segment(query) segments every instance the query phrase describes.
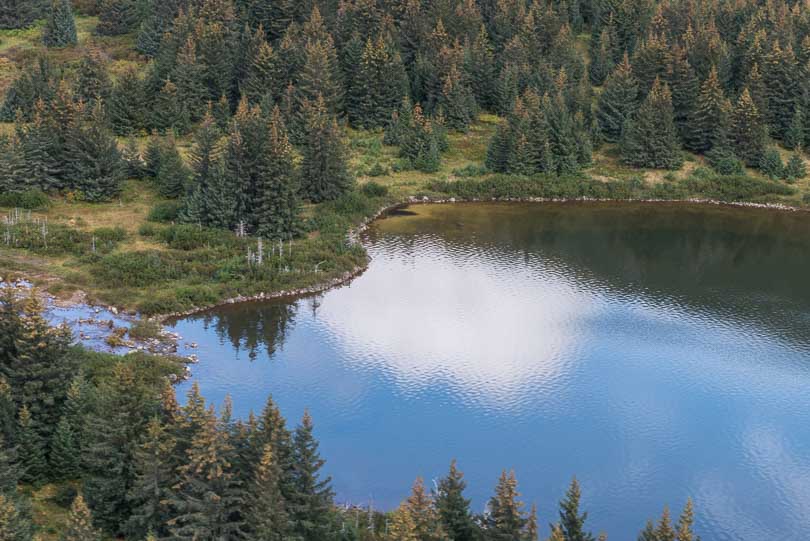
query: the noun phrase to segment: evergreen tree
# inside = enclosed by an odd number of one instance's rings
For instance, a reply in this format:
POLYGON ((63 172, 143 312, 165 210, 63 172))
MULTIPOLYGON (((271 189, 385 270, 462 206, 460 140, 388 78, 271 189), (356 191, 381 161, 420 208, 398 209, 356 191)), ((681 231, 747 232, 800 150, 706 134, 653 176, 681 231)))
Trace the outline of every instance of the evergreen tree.
POLYGON ((283 87, 274 50, 266 41, 262 41, 248 67, 242 90, 243 95, 246 95, 251 103, 258 104, 267 97, 274 101, 280 97, 283 87))
POLYGON ((663 511, 662 516, 657 525, 655 532, 656 540, 659 541, 676 541, 676 533, 672 525, 669 510, 666 506, 663 511))
POLYGON ((354 182, 348 170, 346 159, 346 152, 336 120, 328 111, 324 99, 319 96, 316 100, 305 104, 306 138, 302 150, 303 158, 301 166, 302 187, 304 196, 313 202, 336 199, 348 191, 354 182))
POLYGON ((194 145, 192 149, 190 159, 192 172, 191 181, 181 216, 185 221, 208 225, 210 216, 210 210, 208 198, 212 195, 211 189, 217 170, 219 159, 219 145, 220 133, 211 112, 209 111, 194 136, 194 145))
POLYGON ((323 41, 310 41, 305 45, 304 63, 299 74, 297 86, 297 106, 302 116, 302 120, 305 124, 307 117, 307 104, 316 103, 319 99, 323 101, 323 106, 329 114, 338 115, 343 111, 344 97, 344 89, 341 81, 337 56, 332 40, 329 38, 323 41))
POLYGON ((455 66, 451 66, 443 81, 441 94, 438 100, 438 106, 445 118, 447 127, 461 131, 466 131, 476 116, 476 105, 474 95, 467 85, 463 82, 461 73, 455 66))
MULTIPOLYGON (((401 506, 402 520, 402 533, 410 533, 412 539, 423 541, 448 541, 448 536, 444 529, 433 500, 426 490, 422 478, 417 478, 413 486, 411 494, 401 506)), ((399 539, 409 539, 404 535, 400 534, 399 539)))
POLYGON ((783 176, 787 181, 792 182, 807 177, 807 167, 805 162, 799 152, 793 152, 785 165, 783 176))
POLYGON ((757 166, 766 148, 767 142, 767 128, 747 88, 745 88, 740 96, 733 113, 731 125, 731 138, 736 155, 743 159, 746 165, 753 167, 757 166))
POLYGON ((804 110, 798 107, 795 112, 792 120, 784 135, 783 142, 786 148, 793 150, 804 146, 807 130, 804 110))
POLYGON ((98 102, 89 120, 85 125, 76 126, 70 133, 66 151, 69 169, 67 174, 71 187, 81 192, 83 199, 90 201, 105 201, 119 194, 125 174, 125 166, 115 138, 108 132, 101 103, 98 102))
POLYGON ((400 56, 391 43, 381 33, 375 41, 368 40, 363 50, 357 76, 350 92, 355 109, 349 113, 353 124, 371 128, 384 126, 398 106, 402 96, 408 90, 407 76, 400 56))
POLYGON ((293 474, 294 490, 290 499, 291 518, 295 534, 305 541, 317 541, 327 538, 330 532, 330 516, 333 494, 331 487, 331 477, 321 478, 321 470, 325 462, 318 453, 318 444, 313 435, 313 424, 309 413, 305 412, 301 424, 296 428, 293 439, 293 474))
POLYGON ((266 152, 263 157, 258 185, 258 232, 261 236, 271 239, 283 239, 292 237, 298 232, 299 218, 298 183, 294 170, 292 150, 281 115, 280 109, 276 107, 273 111, 269 126, 269 135, 266 152))
POLYGON ((676 526, 677 535, 676 537, 677 541, 699 541, 699 538, 693 533, 694 519, 694 513, 692 499, 688 499, 676 526))
POLYGON ((101 101, 106 103, 112 92, 112 83, 108 74, 100 52, 96 50, 92 50, 83 56, 78 67, 75 84, 75 88, 74 93, 77 98, 92 107, 98 102, 101 101))
POLYGON ((770 52, 766 57, 763 69, 763 77, 765 84, 769 114, 768 123, 774 136, 781 139, 784 135, 792 120, 800 94, 798 72, 798 64, 792 46, 788 44, 785 48, 781 47, 778 39, 773 44, 770 52))
MULTIPOLYGON (((440 134, 436 123, 423 115, 422 108, 417 104, 408 112, 403 108, 399 114, 399 121, 402 122, 400 138, 400 155, 409 161, 412 168, 425 172, 435 172, 439 169, 441 147, 440 134)), ((397 129, 394 125, 390 127, 397 129)))
POLYGON ((187 451, 187 462, 179 468, 180 480, 171 505, 177 510, 174 517, 168 522, 173 539, 184 540, 211 539, 241 539, 244 534, 240 510, 245 504, 243 489, 240 485, 229 461, 233 448, 227 433, 219 430, 215 413, 211 409, 201 421, 201 427, 192 438, 187 451))
POLYGON ((23 406, 19 412, 19 421, 17 439, 19 443, 19 454, 23 469, 21 480, 26 483, 39 486, 46 480, 48 471, 44 445, 41 435, 37 431, 34 420, 27 406, 23 406))
POLYGON ((158 418, 153 418, 149 423, 143 438, 134 453, 134 463, 135 479, 127 497, 133 511, 127 521, 126 531, 134 537, 139 539, 151 532, 163 538, 169 533, 165 526, 172 515, 168 504, 172 494, 172 487, 175 482, 175 473, 172 469, 176 443, 168 428, 164 426, 158 418))
POLYGON ((189 180, 190 174, 172 138, 164 148, 163 148, 160 161, 160 166, 157 172, 156 183, 159 192, 163 197, 176 198, 184 194, 189 180))
POLYGON ((672 62, 666 78, 671 90, 674 119, 681 143, 688 141, 689 129, 689 123, 695 113, 696 102, 700 87, 699 82, 689 61, 686 50, 679 45, 673 48, 672 62))
POLYGON ((729 105, 720 83, 717 68, 712 68, 707 79, 702 84, 694 117, 690 123, 690 135, 685 143, 688 149, 699 152, 706 152, 719 143, 727 134, 729 110, 729 105))
POLYGON ((77 44, 77 34, 76 27, 71 5, 70 0, 52 0, 50 9, 45 26, 43 30, 43 42, 47 47, 58 48, 75 45, 77 44))
POLYGON ((474 541, 476 537, 476 526, 470 511, 470 500, 465 498, 463 494, 466 487, 462 472, 457 469, 455 459, 451 463, 448 475, 439 481, 437 494, 435 500, 435 505, 444 528, 450 538, 454 541, 474 541))
POLYGON ((130 507, 127 496, 135 481, 134 454, 152 412, 156 406, 154 397, 150 396, 150 390, 137 380, 132 367, 128 364, 120 363, 113 367, 112 376, 98 388, 91 412, 87 419, 86 444, 83 451, 84 489, 88 503, 93 510, 95 523, 111 532, 119 532, 129 515, 130 507))
POLYGON ((247 513, 247 524, 253 538, 269 541, 281 541, 286 538, 289 527, 289 522, 285 508, 285 504, 280 487, 281 469, 274 456, 273 445, 269 443, 265 445, 260 461, 256 467, 252 484, 249 489, 249 507, 247 513))
POLYGON ((496 87, 497 75, 495 58, 490 39, 485 26, 481 25, 480 30, 471 45, 465 47, 465 72, 476 101, 477 105, 488 110, 494 110, 497 104, 496 87))
POLYGON ((773 148, 770 148, 765 150, 758 165, 761 172, 765 175, 772 179, 778 179, 783 178, 785 171, 785 167, 781 157, 777 149, 773 148))
POLYGON ((490 499, 488 513, 486 520, 486 529, 488 537, 493 541, 512 541, 521 539, 527 522, 523 509, 523 505, 518 499, 517 483, 514 473, 503 471, 498 483, 495 496, 490 499))
POLYGON ((143 82, 136 69, 127 69, 117 79, 111 90, 109 98, 106 103, 107 115, 111 128, 116 135, 130 135, 134 134, 146 126, 147 111, 146 96, 143 82))
POLYGON ((638 106, 637 100, 639 91, 638 84, 635 78, 627 54, 623 60, 605 82, 604 89, 600 95, 597 104, 596 117, 605 140, 612 142, 618 141, 621 137, 624 126, 634 113, 638 106))
POLYGON ((558 93, 555 99, 551 99, 546 96, 543 101, 543 112, 548 128, 548 144, 552 155, 553 165, 552 169, 544 169, 560 175, 575 174, 580 168, 580 157, 579 146, 574 129, 573 119, 563 97, 562 93, 558 93))
POLYGON ((594 541, 594 536, 590 533, 584 530, 584 524, 587 518, 587 513, 580 514, 579 508, 581 492, 577 479, 574 477, 566 494, 566 498, 560 502, 560 525, 565 541, 594 541))
POLYGON ((79 473, 80 459, 80 450, 72 427, 69 421, 64 416, 58 424, 51 443, 50 463, 53 478, 58 480, 73 479, 77 477, 79 473))
POLYGON ((94 528, 91 513, 82 495, 78 495, 73 502, 70 512, 67 528, 61 537, 61 541, 98 541, 102 538, 100 532, 94 528))
POLYGON ((32 539, 30 523, 20 512, 17 501, 5 494, 0 493, 0 539, 7 541, 29 541, 32 539))
POLYGON ((31 0, 0 0, 0 30, 9 30, 26 28, 32 24, 36 17, 36 10, 31 0))
POLYGON ((621 146, 622 161, 632 166, 671 169, 677 169, 683 162, 677 132, 674 122, 671 95, 667 84, 656 79, 647 97, 633 118, 628 122, 622 137, 621 146))
POLYGON ((96 31, 99 35, 113 36, 125 34, 131 31, 138 22, 138 12, 135 0, 102 0, 99 15, 99 21, 96 31))

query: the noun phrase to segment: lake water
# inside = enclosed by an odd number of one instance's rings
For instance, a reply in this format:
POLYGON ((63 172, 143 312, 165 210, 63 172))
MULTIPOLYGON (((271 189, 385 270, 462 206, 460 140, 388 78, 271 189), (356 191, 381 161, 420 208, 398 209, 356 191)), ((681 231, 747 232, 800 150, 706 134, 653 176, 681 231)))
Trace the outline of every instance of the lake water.
POLYGON ((524 501, 537 503, 542 525, 556 519, 556 505, 574 474, 581 480, 590 526, 616 540, 634 539, 648 517, 657 517, 666 503, 679 512, 688 497, 695 499, 698 533, 706 540, 805 540, 810 526, 810 214, 679 204, 460 204, 411 207, 375 224, 365 239, 373 260, 368 271, 350 285, 294 302, 233 306, 174 323, 185 342, 198 342, 200 362, 191 369, 205 396, 219 405, 226 394, 233 395, 237 416, 260 409, 271 392, 292 425, 310 408, 339 500, 390 509, 406 496, 415 475, 438 479, 455 457, 466 476, 475 511, 482 511, 502 468, 515 469, 524 501))

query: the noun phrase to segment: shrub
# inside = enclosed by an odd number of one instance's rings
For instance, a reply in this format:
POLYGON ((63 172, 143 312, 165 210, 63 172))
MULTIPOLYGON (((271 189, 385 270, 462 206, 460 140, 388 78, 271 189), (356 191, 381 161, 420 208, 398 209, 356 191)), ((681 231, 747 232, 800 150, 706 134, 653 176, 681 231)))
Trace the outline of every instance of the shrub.
POLYGON ((484 175, 488 173, 489 171, 486 166, 482 165, 470 164, 466 166, 467 167, 454 169, 452 172, 453 175, 459 177, 479 177, 484 175))
POLYGON ((108 227, 98 228, 93 231, 93 235, 96 237, 97 241, 108 242, 119 242, 125 240, 127 236, 126 231, 120 226, 118 227, 110 228, 108 227))
POLYGON ((367 175, 371 177, 378 177, 386 175, 389 173, 389 169, 379 163, 375 163, 368 171, 367 175))
POLYGON ((50 201, 47 195, 41 191, 35 189, 21 192, 11 192, 0 194, 0 207, 10 207, 31 210, 46 208, 50 205, 50 201))
POLYGON ((367 183, 363 185, 361 189, 363 193, 368 197, 385 197, 388 193, 388 187, 372 181, 367 183))
POLYGON ((716 175, 708 177, 697 177, 693 176, 683 181, 690 192, 710 198, 725 201, 739 201, 752 200, 771 195, 790 195, 794 193, 793 189, 780 183, 741 175, 726 176, 716 175))
POLYGON ((102 284, 115 287, 126 286, 141 287, 177 278, 182 275, 181 269, 170 261, 166 261, 161 253, 152 251, 144 252, 131 252, 110 254, 102 258, 95 266, 95 272, 96 276, 102 284))
POLYGON ((157 228, 153 224, 149 223, 143 223, 139 228, 139 235, 146 237, 154 237, 157 233, 157 228))
POLYGON ((731 151, 720 148, 721 149, 713 149, 706 154, 706 158, 713 169, 718 173, 722 175, 745 175, 745 170, 743 162, 731 151))
POLYGON ((204 228, 194 225, 182 224, 184 225, 173 225, 158 232, 158 237, 172 248, 180 250, 189 251, 214 245, 224 245, 235 240, 233 234, 228 231, 204 228))
POLYGON ((148 221, 154 222, 169 223, 177 220, 182 206, 179 201, 165 201, 157 204, 152 208, 148 216, 148 221))
POLYGON ((147 340, 158 339, 162 338, 162 326, 156 321, 145 319, 140 319, 131 326, 129 330, 129 336, 133 339, 141 341, 147 340))

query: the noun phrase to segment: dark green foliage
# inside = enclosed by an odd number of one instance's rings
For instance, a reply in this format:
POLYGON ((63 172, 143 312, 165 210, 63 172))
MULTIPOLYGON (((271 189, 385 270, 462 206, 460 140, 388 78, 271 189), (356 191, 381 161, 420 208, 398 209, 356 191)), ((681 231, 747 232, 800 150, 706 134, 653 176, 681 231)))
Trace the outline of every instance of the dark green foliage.
POLYGON ((21 192, 14 192, 0 193, 0 207, 5 207, 18 208, 32 210, 47 208, 50 204, 50 200, 45 193, 38 189, 34 189, 21 192))
POLYGON ((52 0, 50 10, 48 14, 45 28, 43 30, 43 42, 47 47, 60 48, 77 44, 77 34, 76 27, 71 5, 70 0, 52 0))
POLYGON ((762 158, 767 144, 767 127, 762 116, 759 112, 747 88, 745 88, 738 101, 732 117, 730 138, 736 154, 743 159, 747 166, 756 167, 762 158))
POLYGON ((774 148, 770 148, 764 151, 758 165, 761 172, 765 175, 772 179, 779 179, 784 177, 785 171, 785 167, 778 150, 774 148))
POLYGON ((587 513, 580 514, 580 500, 581 494, 578 482, 574 477, 567 492, 564 500, 560 502, 560 519, 559 524, 565 541, 594 541, 594 536, 585 530, 585 522, 587 518, 587 513))
POLYGON ((677 131, 674 123, 671 96, 668 86, 656 79, 647 97, 633 118, 629 120, 622 135, 621 148, 622 161, 633 166, 672 169, 679 168, 683 160, 681 154, 677 131))
POLYGON ((258 226, 257 231, 260 236, 270 239, 282 239, 294 237, 299 229, 299 216, 300 208, 298 196, 299 187, 293 164, 293 154, 279 108, 275 108, 269 125, 269 137, 266 150, 261 163, 257 189, 258 203, 256 211, 258 215, 258 226))
POLYGON ((37 10, 32 0, 0 0, 0 30, 19 29, 29 27, 37 16, 37 10))
POLYGON ((712 168, 718 173, 722 175, 745 175, 745 165, 727 145, 715 147, 705 155, 712 168))
POLYGON ((606 80, 602 94, 600 94, 597 105, 596 116, 604 139, 613 142, 620 140, 625 124, 631 117, 638 106, 638 99, 639 89, 627 56, 625 55, 624 60, 616 68, 606 80))
POLYGON ((463 494, 466 487, 466 483, 463 478, 463 474, 457 469, 455 459, 451 464, 449 474, 439 481, 436 499, 436 507, 445 530, 453 541, 472 541, 476 539, 477 528, 470 511, 470 500, 465 498, 463 494))
POLYGON ((778 39, 773 44, 770 51, 766 57, 763 69, 763 79, 765 84, 768 107, 768 122, 774 137, 783 138, 793 119, 800 94, 797 61, 792 47, 789 43, 783 49, 778 39))
POLYGON ((336 120, 327 110, 325 101, 320 97, 315 101, 307 104, 305 108, 306 128, 306 137, 302 150, 303 158, 301 166, 302 192, 306 198, 314 202, 318 202, 335 199, 350 189, 354 182, 347 168, 346 152, 336 120))
POLYGON ((184 194, 190 177, 190 173, 178 151, 173 140, 170 140, 163 150, 160 159, 160 163, 155 180, 156 185, 160 194, 165 197, 170 198, 177 198, 184 194))
POLYGON ((109 98, 106 103, 107 117, 114 132, 118 135, 128 135, 136 133, 144 126, 147 115, 147 108, 144 82, 135 69, 129 69, 120 75, 113 86, 109 98))
POLYGON ((248 489, 249 499, 249 506, 246 515, 248 528, 254 538, 270 541, 282 541, 290 527, 289 520, 285 509, 286 505, 280 488, 281 468, 274 454, 273 444, 267 443, 255 468, 254 477, 248 489))
POLYGON ((138 21, 138 14, 136 0, 102 0, 99 16, 99 23, 96 30, 100 35, 106 35, 111 36, 124 34, 130 32, 135 26, 138 21))
POLYGON ((199 418, 195 417, 191 420, 199 424, 199 428, 192 427, 190 443, 186 452, 187 460, 179 469, 180 480, 172 497, 171 506, 178 511, 169 522, 172 538, 180 540, 213 539, 240 539, 243 535, 243 524, 239 510, 245 506, 244 490, 230 462, 234 449, 227 433, 217 427, 217 418, 212 411, 207 411, 199 418))
POLYGON ((165 202, 157 203, 150 211, 147 219, 152 222, 165 223, 174 222, 179 218, 181 210, 181 204, 176 201, 167 201, 165 202))
POLYGON ((395 113, 386 132, 386 143, 393 144, 399 144, 401 157, 407 160, 412 168, 425 172, 436 172, 440 165, 443 134, 434 120, 424 116, 421 106, 417 105, 411 107, 409 101, 405 101, 399 112, 395 113))
POLYGON ((312 419, 306 412, 302 421, 295 431, 293 441, 292 493, 289 497, 290 516, 295 534, 305 541, 318 541, 324 538, 329 531, 333 493, 331 487, 331 478, 321 478, 320 471, 325 462, 318 453, 318 444, 314 437, 312 419))
POLYGON ((32 120, 35 106, 40 100, 45 104, 50 103, 53 99, 61 78, 61 74, 53 68, 46 56, 40 56, 33 65, 24 70, 13 82, 6 92, 5 97, 0 113, 0 118, 4 121, 14 121, 19 113, 24 120, 32 120))
POLYGON ((807 177, 807 169, 805 161, 798 152, 792 154, 785 166, 783 173, 783 177, 790 182, 807 177))
POLYGON ((32 539, 31 524, 27 516, 22 512, 20 502, 7 494, 0 493, 0 539, 11 541, 29 541, 32 539))
POLYGON ((350 101, 354 107, 349 111, 352 124, 371 128, 384 126, 398 106, 402 97, 408 93, 407 75, 399 53, 389 39, 381 34, 373 42, 370 38, 366 43, 361 55, 359 65, 354 67, 357 71, 357 75, 353 80, 353 86, 349 89, 350 101))
POLYGON ((786 148, 793 149, 797 149, 804 146, 807 129, 807 122, 804 111, 800 108, 797 108, 792 120, 784 135, 783 141, 786 148))
POLYGON ((153 418, 149 423, 141 441, 133 453, 135 477, 127 498, 132 510, 125 529, 131 535, 141 539, 151 532, 163 538, 168 534, 166 525, 171 516, 171 510, 168 503, 172 495, 172 489, 175 482, 175 473, 172 468, 175 457, 176 442, 170 431, 170 427, 165 426, 158 418, 153 418))
POLYGON ((68 419, 63 416, 56 428, 51 444, 51 452, 50 459, 51 469, 53 473, 52 477, 59 480, 74 479, 78 476, 81 457, 81 449, 76 432, 68 419))
POLYGON ((23 406, 19 413, 19 423, 16 436, 19 443, 19 450, 22 467, 21 481, 36 486, 43 484, 47 478, 48 470, 44 441, 27 406, 23 406))
POLYGON ((690 131, 685 144, 688 149, 700 152, 706 152, 716 145, 722 144, 727 136, 730 110, 730 105, 722 88, 716 68, 712 68, 707 79, 702 84, 695 111, 694 116, 690 123, 690 131))
POLYGON ((83 199, 90 201, 102 201, 111 199, 120 192, 122 182, 125 176, 126 168, 116 141, 106 127, 100 102, 96 107, 93 114, 87 123, 79 126, 70 132, 66 150, 68 165, 67 177, 70 185, 81 193, 83 199))

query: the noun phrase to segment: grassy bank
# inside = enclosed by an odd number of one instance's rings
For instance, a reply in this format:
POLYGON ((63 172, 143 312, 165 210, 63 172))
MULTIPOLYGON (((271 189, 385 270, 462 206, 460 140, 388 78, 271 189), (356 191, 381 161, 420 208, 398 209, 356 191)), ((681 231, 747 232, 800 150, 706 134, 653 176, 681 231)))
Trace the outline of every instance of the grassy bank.
POLYGON ((160 198, 148 181, 129 180, 119 200, 102 204, 92 204, 55 196, 47 200, 0 200, 0 212, 14 223, 3 225, 5 235, 0 253, 0 277, 25 277, 56 295, 68 299, 80 294, 88 300, 150 315, 182 312, 219 303, 226 299, 304 289, 335 282, 367 264, 364 248, 347 241, 347 232, 381 209, 414 196, 451 197, 462 199, 527 198, 672 199, 704 198, 717 200, 779 203, 797 206, 807 204, 810 187, 806 179, 792 185, 754 175, 726 177, 715 174, 696 157, 691 157, 679 171, 668 172, 637 170, 621 166, 609 147, 595 154, 593 166, 580 175, 568 177, 543 176, 525 177, 490 174, 483 168, 487 145, 499 119, 483 115, 467 134, 450 134, 450 146, 437 173, 428 174, 405 169, 396 148, 382 144, 382 133, 348 130, 351 166, 358 179, 358 188, 337 201, 303 208, 305 232, 298 240, 270 246, 262 242, 262 265, 256 263, 260 246, 257 238, 238 238, 234 233, 176 224, 176 203, 160 198), (14 211, 16 205, 39 207, 29 211, 14 211))

